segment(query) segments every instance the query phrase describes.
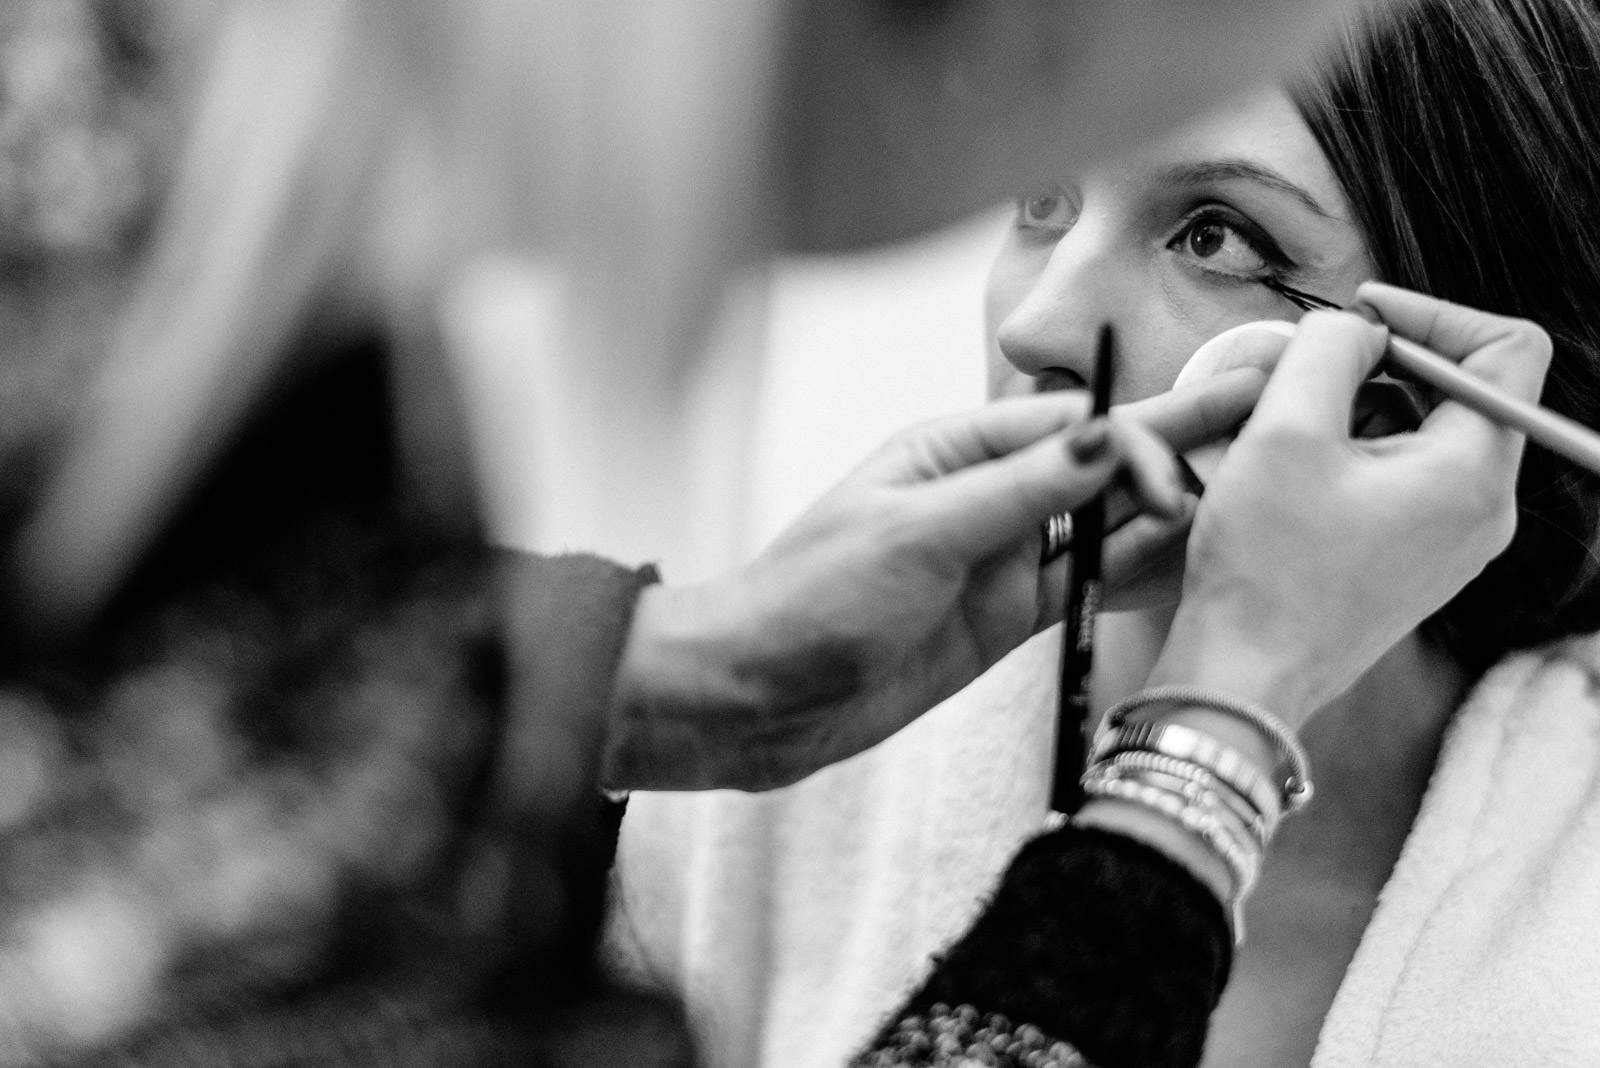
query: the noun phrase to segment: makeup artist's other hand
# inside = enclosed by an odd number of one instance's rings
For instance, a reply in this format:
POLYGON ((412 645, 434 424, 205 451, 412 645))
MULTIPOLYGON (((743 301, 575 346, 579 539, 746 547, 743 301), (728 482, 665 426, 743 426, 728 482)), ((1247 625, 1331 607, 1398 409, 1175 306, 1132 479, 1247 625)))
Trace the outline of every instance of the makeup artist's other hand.
POLYGON ((1120 473, 1147 506, 1174 513, 1181 503, 1170 450, 1151 425, 1184 446, 1236 426, 1260 392, 1260 374, 1147 401, 1134 415, 1086 423, 1088 398, 1077 392, 1012 399, 900 433, 819 501, 748 567, 698 586, 651 588, 640 601, 620 674, 607 757, 608 783, 625 787, 762 789, 785 785, 881 741, 966 683, 1060 613, 1061 567, 1041 571, 1039 527, 1044 518, 1086 502, 1120 473))
MULTIPOLYGON (((1208 486, 1190 535, 1182 603, 1150 682, 1209 686, 1262 702, 1296 726, 1350 685, 1389 648, 1456 593, 1508 544, 1516 523, 1514 488, 1524 438, 1454 401, 1442 401, 1413 433, 1353 440, 1349 427, 1354 393, 1383 354, 1384 330, 1351 313, 1317 312, 1304 316, 1258 404, 1208 486)), ((1396 333, 1421 343, 1515 396, 1536 401, 1552 351, 1547 334, 1530 322, 1496 316, 1392 287, 1368 282, 1356 299, 1396 333)))

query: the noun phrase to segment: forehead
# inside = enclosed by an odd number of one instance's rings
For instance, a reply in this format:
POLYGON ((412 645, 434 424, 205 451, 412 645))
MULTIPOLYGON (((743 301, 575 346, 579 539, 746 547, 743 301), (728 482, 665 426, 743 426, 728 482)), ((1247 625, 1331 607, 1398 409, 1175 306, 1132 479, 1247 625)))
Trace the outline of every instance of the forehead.
POLYGON ((1273 185, 1272 176, 1283 178, 1309 197, 1309 206, 1333 218, 1347 218, 1343 192, 1314 137, 1285 92, 1277 89, 1262 89, 1232 100, 1125 158, 1113 171, 1131 167, 1146 176, 1196 184, 1204 180, 1248 179, 1273 185))

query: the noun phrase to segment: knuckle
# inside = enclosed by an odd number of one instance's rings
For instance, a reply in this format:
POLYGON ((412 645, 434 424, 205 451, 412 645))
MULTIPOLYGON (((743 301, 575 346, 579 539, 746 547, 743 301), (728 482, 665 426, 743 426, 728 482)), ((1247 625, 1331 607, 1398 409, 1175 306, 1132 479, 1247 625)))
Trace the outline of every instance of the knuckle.
POLYGON ((1248 440, 1251 447, 1261 451, 1265 455, 1286 458, 1298 457, 1321 447, 1321 439, 1315 429, 1296 418, 1281 417, 1259 418, 1246 425, 1240 436, 1241 441, 1248 440))
POLYGON ((918 422, 901 428, 889 434, 884 441, 884 448, 900 450, 910 456, 914 456, 926 450, 928 441, 933 438, 937 427, 933 420, 925 419, 918 422))
POLYGON ((1485 519, 1483 526, 1486 541, 1493 555, 1498 555, 1509 546, 1515 535, 1518 525, 1518 509, 1515 495, 1509 492, 1498 495, 1485 519))
POLYGON ((898 457, 905 468, 918 471, 936 471, 941 469, 946 450, 940 437, 933 431, 937 429, 930 421, 897 431, 887 439, 882 449, 885 454, 898 457))
POLYGON ((1500 510, 1498 523, 1490 528, 1490 541, 1493 555, 1497 556, 1510 546, 1518 528, 1518 513, 1516 507, 1508 507, 1500 510))
POLYGON ((887 558, 895 560, 919 559, 933 548, 930 538, 930 523, 927 515, 907 500, 882 509, 876 516, 872 524, 873 541, 887 558))
POLYGON ((1000 470, 1006 490, 1001 496, 1003 506, 1020 514, 1044 514, 1052 509, 1052 494, 1047 485, 1037 478, 1029 477, 1021 464, 1006 464, 1000 470))
POLYGON ((1322 335, 1347 336, 1353 339, 1365 338, 1372 333, 1372 327, 1369 322, 1353 312, 1344 310, 1319 309, 1306 312, 1300 321, 1301 328, 1322 335))
POLYGON ((1440 481, 1443 486, 1465 487, 1456 492, 1456 500, 1462 510, 1461 519, 1465 529, 1478 531, 1492 555, 1497 555, 1509 545, 1517 527, 1518 512, 1515 491, 1506 479, 1486 479, 1479 473, 1463 470, 1457 473, 1457 477, 1440 481))
POLYGON ((1548 332, 1538 324, 1526 319, 1514 319, 1509 321, 1507 334, 1510 340, 1520 349, 1524 349, 1542 361, 1548 361, 1553 353, 1553 342, 1548 332))

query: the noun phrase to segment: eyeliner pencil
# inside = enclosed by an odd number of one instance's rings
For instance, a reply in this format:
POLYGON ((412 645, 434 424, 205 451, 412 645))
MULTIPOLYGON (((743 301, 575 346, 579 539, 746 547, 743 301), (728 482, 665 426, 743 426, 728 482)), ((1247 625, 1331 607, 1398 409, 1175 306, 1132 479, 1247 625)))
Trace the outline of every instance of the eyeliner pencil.
MULTIPOLYGON (((1068 816, 1080 809, 1083 799, 1081 783, 1092 730, 1090 700, 1094 630, 1102 593, 1101 560, 1106 517, 1103 493, 1099 494, 1072 513, 1072 530, 1059 685, 1054 774, 1050 810, 1068 816)), ((1115 334, 1109 323, 1100 329, 1092 382, 1092 418, 1103 418, 1109 411, 1116 356, 1115 334)))
MULTIPOLYGON (((1411 340, 1391 335, 1386 357, 1391 369, 1431 387, 1499 423, 1525 433, 1529 439, 1595 473, 1600 474, 1600 433, 1556 412, 1507 394, 1446 358, 1411 340)), ((1274 280, 1263 283, 1304 310, 1326 309, 1341 310, 1343 306, 1274 280)))

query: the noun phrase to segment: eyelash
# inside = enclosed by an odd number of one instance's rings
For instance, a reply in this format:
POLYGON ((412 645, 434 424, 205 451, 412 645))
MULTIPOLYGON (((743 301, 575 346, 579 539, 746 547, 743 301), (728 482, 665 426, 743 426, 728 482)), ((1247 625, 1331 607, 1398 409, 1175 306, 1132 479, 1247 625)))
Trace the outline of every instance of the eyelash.
MULTIPOLYGON (((1225 227, 1236 235, 1248 248, 1262 259, 1265 268, 1254 274, 1240 274, 1208 267, 1201 263, 1192 263, 1192 267, 1215 279, 1254 285, 1270 280, 1279 280, 1293 273, 1297 265, 1284 253, 1279 245, 1257 225, 1226 205, 1210 203, 1191 210, 1167 244, 1168 249, 1178 249, 1198 226, 1209 223, 1225 227)), ((1077 211, 1065 191, 1058 187, 1047 187, 1016 199, 1015 229, 1025 237, 1054 242, 1076 222, 1077 211), (1036 221, 1030 217, 1030 205, 1045 199, 1060 199, 1072 213, 1072 218, 1060 223, 1036 221)))
POLYGON ((1078 212, 1075 204, 1063 189, 1053 186, 1038 189, 1016 199, 1015 229, 1026 235, 1054 240, 1071 228, 1076 221, 1078 212), (1071 213, 1071 218, 1059 223, 1037 221, 1029 217, 1030 204, 1047 199, 1056 199, 1062 202, 1071 213))
POLYGON ((1177 250, 1197 226, 1208 223, 1224 226, 1235 233, 1251 250, 1261 257, 1266 266, 1258 274, 1244 275, 1218 270, 1196 263, 1194 267, 1214 277, 1255 285, 1269 279, 1278 279, 1293 272, 1296 266, 1272 238, 1252 222, 1236 212, 1221 205, 1209 204, 1194 210, 1183 220, 1174 236, 1167 243, 1167 248, 1177 250))

